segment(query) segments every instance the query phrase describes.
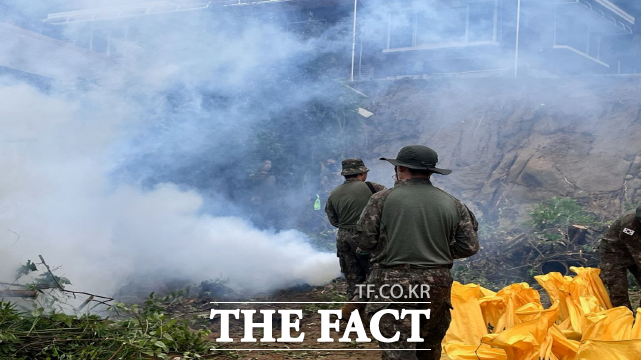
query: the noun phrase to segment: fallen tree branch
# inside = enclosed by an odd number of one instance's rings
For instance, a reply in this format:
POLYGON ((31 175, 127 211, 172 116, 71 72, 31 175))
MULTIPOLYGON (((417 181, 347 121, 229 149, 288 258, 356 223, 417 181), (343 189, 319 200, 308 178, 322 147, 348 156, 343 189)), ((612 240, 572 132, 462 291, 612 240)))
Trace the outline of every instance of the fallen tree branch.
POLYGON ((45 261, 42 255, 39 255, 40 260, 41 258, 42 263, 47 269, 53 280, 56 284, 58 288, 62 291, 64 291, 64 287, 60 284, 57 278, 53 273, 48 265, 45 261))
POLYGON ((34 298, 37 296, 38 292, 34 290, 0 290, 0 298, 7 297, 11 297, 30 298, 34 298))

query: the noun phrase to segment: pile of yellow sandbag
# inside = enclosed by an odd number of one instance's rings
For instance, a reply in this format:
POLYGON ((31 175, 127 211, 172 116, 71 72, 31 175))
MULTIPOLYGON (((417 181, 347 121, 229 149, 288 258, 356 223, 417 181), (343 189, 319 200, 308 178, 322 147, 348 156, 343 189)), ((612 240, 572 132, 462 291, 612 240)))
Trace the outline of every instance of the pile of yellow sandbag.
MULTIPOLYGON (((576 277, 562 276, 559 272, 534 277, 548 294, 552 305, 548 309, 544 309, 538 292, 525 283, 512 284, 496 293, 474 284, 463 285, 455 281, 452 291, 452 323, 443 342, 444 349, 451 360, 641 360, 641 315, 635 323, 632 312, 626 307, 613 308, 605 288, 599 277, 600 269, 571 267, 576 277)), ((641 307, 636 313, 641 314, 641 307)))

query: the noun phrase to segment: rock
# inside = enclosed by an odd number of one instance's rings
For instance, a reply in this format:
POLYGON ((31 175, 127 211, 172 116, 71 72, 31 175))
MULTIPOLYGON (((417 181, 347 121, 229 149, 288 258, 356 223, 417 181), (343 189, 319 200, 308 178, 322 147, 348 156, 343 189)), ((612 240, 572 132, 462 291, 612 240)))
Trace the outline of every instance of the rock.
MULTIPOLYGON (((428 89, 422 84, 410 81, 390 85, 370 98, 372 104, 365 106, 377 115, 367 136, 370 146, 359 151, 370 154, 370 162, 375 166, 377 156, 393 156, 403 146, 416 143, 431 147, 439 153, 440 166, 454 170, 451 175, 434 177, 434 183, 466 201, 486 207, 479 210, 490 215, 511 205, 523 214, 533 204, 554 196, 572 196, 595 213, 609 216, 621 206, 625 179, 629 197, 639 189, 634 180, 641 179, 641 156, 637 140, 641 137, 641 122, 635 122, 641 103, 641 81, 635 81, 624 90, 621 84, 629 80, 622 78, 566 78, 560 79, 517 80, 508 78, 459 79, 435 83, 428 89), (626 106, 610 106, 624 98, 626 106)), ((388 175, 390 168, 381 166, 380 174, 388 175)))

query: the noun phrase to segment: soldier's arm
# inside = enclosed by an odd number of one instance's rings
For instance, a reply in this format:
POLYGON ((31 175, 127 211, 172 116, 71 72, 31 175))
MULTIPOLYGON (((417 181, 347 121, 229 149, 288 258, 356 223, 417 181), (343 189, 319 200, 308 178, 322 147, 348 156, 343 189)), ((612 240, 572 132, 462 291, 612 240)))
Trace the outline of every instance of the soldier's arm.
POLYGON ((454 259, 457 259, 469 257, 477 253, 480 247, 478 239, 478 223, 473 213, 460 201, 456 200, 460 213, 461 219, 456 229, 450 249, 454 259))
POLYGON ((327 215, 329 221, 331 225, 335 227, 339 227, 339 220, 338 215, 335 210, 332 204, 330 199, 328 199, 327 203, 326 201, 325 211, 327 215))
POLYGON ((624 244, 627 249, 629 254, 634 260, 637 265, 641 265, 641 242, 639 242, 639 234, 635 232, 630 236, 629 230, 634 231, 635 226, 632 224, 637 221, 634 215, 627 215, 622 222, 620 219, 618 222, 618 232, 620 241, 624 244))
POLYGON ((608 242, 613 243, 619 241, 620 236, 622 232, 623 228, 622 224, 621 219, 618 219, 612 223, 609 228, 604 234, 600 240, 608 242))
POLYGON ((355 241, 357 246, 361 249, 367 251, 374 249, 376 247, 378 240, 380 228, 380 223, 382 212, 383 198, 380 193, 376 193, 370 198, 368 203, 364 209, 357 224, 357 229, 359 232, 359 236, 357 236, 355 241))

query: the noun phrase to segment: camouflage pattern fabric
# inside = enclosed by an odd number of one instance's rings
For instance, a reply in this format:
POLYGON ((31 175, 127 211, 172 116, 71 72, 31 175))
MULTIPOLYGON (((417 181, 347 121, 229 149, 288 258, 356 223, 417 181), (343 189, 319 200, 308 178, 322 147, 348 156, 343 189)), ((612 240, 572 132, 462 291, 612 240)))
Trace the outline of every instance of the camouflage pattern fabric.
MULTIPOLYGON (((373 195, 363 211, 357 225, 360 234, 355 239, 359 247, 366 251, 370 251, 374 263, 366 284, 375 284, 375 289, 383 289, 382 285, 390 285, 385 287, 385 291, 391 291, 393 285, 400 284, 404 288, 413 285, 429 284, 429 299, 418 297, 423 301, 430 301, 432 304, 418 304, 410 302, 415 298, 410 298, 387 299, 371 297, 366 309, 370 321, 374 313, 384 308, 393 309, 431 309, 431 316, 429 320, 421 319, 420 326, 421 336, 425 341, 418 343, 407 341, 411 333, 411 319, 394 321, 388 317, 382 319, 379 325, 382 334, 387 337, 392 337, 397 331, 401 334, 399 341, 390 343, 378 342, 384 352, 381 359, 441 359, 441 344, 451 321, 451 293, 452 279, 449 266, 425 267, 414 267, 409 264, 387 267, 383 264, 376 263, 377 259, 383 259, 382 253, 389 251, 390 242, 387 233, 388 229, 381 222, 385 201, 394 190, 402 186, 412 186, 412 184, 431 185, 429 179, 415 178, 397 181, 394 188, 381 191, 373 195), (397 349, 416 349, 416 351, 401 351, 397 349), (376 304, 383 301, 390 303, 376 304)), ((449 244, 451 259, 469 257, 479 250, 478 235, 478 224, 473 214, 462 202, 447 194, 452 199, 457 210, 459 222, 455 224, 449 233, 443 234, 442 240, 449 244)), ((422 191, 420 185, 415 191, 422 191)), ((427 217, 431 212, 425 211, 427 217)))
POLYGON ((365 166, 363 160, 356 158, 351 158, 349 159, 344 159, 342 162, 342 169, 341 174, 342 176, 355 175, 363 173, 369 172, 369 169, 365 166))
POLYGON ((347 283, 347 296, 351 299, 354 295, 357 284, 361 284, 365 282, 369 268, 368 259, 369 261, 369 256, 359 254, 360 252, 354 244, 354 238, 356 234, 355 230, 339 229, 337 233, 336 243, 337 249, 337 254, 339 261, 342 274, 343 273, 347 283))
POLYGON ((630 271, 641 286, 641 223, 636 217, 635 213, 632 211, 625 214, 614 222, 601 239, 600 248, 600 267, 602 271, 600 275, 604 283, 608 288, 613 306, 626 306, 632 310, 628 292, 628 283, 627 272, 630 271))
MULTIPOLYGON (((369 254, 362 254, 356 243, 355 238, 357 234, 355 230, 356 224, 359 216, 372 194, 371 190, 362 181, 355 179, 347 179, 345 182, 334 190, 326 203, 325 209, 329 222, 335 227, 339 228, 336 239, 337 255, 339 259, 341 270, 345 277, 348 285, 347 290, 347 296, 351 299, 354 295, 356 284, 360 284, 364 282, 369 271, 369 254)), ((383 185, 371 182, 376 192, 385 189, 383 185)))
MULTIPOLYGON (((400 180, 395 183, 395 188, 380 191, 373 195, 366 206, 357 225, 357 229, 363 233, 359 238, 358 246, 365 251, 371 251, 373 257, 375 257, 387 248, 389 241, 386 229, 381 227, 381 218, 383 211, 383 207, 386 199, 392 191, 399 186, 406 186, 407 180, 400 180)), ((457 227, 453 230, 449 240, 450 244, 450 251, 453 259, 465 258, 473 255, 478 251, 480 247, 477 234, 478 228, 478 223, 472 212, 459 200, 448 194, 455 203, 460 215, 460 221, 457 227)), ((423 181, 430 182, 427 179, 423 181)))
POLYGON ((376 312, 386 309, 402 311, 403 309, 414 310, 431 309, 430 319, 420 318, 420 335, 424 342, 408 342, 411 332, 411 318, 407 315, 405 319, 395 320, 390 315, 384 315, 379 324, 379 328, 383 337, 392 338, 398 331, 400 335, 399 341, 389 343, 379 342, 379 346, 384 350, 382 359, 440 359, 442 350, 441 343, 451 323, 451 294, 452 278, 449 269, 445 268, 426 269, 412 268, 408 265, 389 268, 383 268, 375 264, 366 283, 375 285, 376 295, 381 288, 381 296, 372 300, 379 303, 370 303, 365 307, 369 322, 376 312), (405 294, 409 294, 410 286, 430 285, 428 297, 420 293, 418 297, 392 299, 391 286, 400 284, 405 294), (411 301, 432 302, 429 304, 418 304, 411 301), (400 349, 417 349, 415 351, 399 350, 400 349))

